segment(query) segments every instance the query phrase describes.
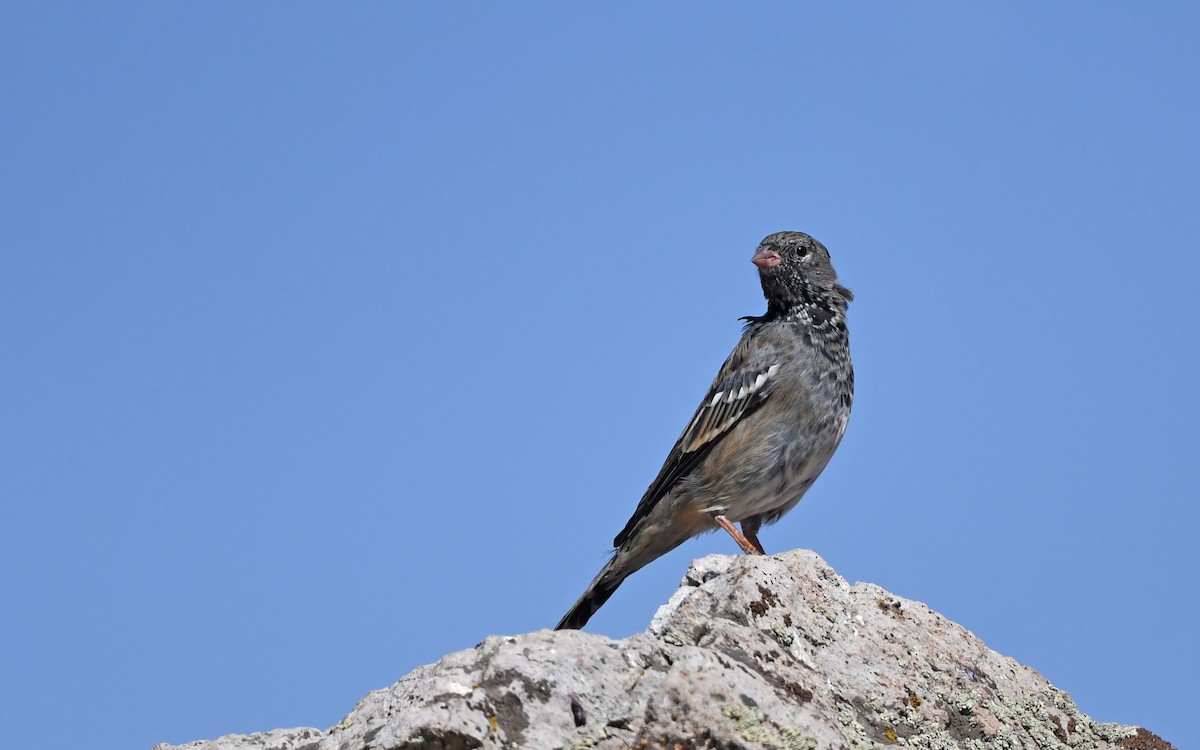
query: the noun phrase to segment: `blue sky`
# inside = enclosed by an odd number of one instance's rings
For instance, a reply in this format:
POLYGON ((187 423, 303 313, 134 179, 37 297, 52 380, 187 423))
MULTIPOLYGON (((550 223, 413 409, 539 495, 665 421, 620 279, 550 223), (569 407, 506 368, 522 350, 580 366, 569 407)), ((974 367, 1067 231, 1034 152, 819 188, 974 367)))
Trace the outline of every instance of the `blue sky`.
MULTIPOLYGON (((750 253, 764 234, 794 228, 821 238, 857 299, 849 312, 858 389, 850 430, 834 461, 800 506, 761 536, 768 551, 812 547, 845 575, 927 603, 1065 689, 1097 720, 1140 723, 1181 745, 1195 690, 1197 348, 1200 215, 1200 14, 1192 4, 610 4, 6 3, 0 8, 0 383, 1 717, 9 746, 129 748, 294 725, 332 726, 366 693, 486 636, 552 626, 588 583, 740 331, 737 317, 763 311, 750 253)), ((727 537, 698 538, 629 579, 588 628, 619 638, 641 630, 696 555, 737 550, 727 537)))

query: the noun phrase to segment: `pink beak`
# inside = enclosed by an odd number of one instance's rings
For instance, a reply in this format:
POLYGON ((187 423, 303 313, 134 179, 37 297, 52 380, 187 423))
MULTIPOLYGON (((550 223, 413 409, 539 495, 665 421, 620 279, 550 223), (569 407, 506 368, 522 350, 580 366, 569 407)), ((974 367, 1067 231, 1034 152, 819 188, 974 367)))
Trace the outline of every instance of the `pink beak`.
POLYGON ((750 260, 761 270, 777 267, 781 264, 781 259, 778 253, 772 249, 760 247, 750 260))

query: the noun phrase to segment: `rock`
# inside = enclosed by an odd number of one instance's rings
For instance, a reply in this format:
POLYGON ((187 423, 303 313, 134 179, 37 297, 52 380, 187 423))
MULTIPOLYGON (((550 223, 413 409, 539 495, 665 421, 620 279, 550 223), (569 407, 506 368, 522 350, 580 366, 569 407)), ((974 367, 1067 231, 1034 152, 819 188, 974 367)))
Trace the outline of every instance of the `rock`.
MULTIPOLYGON (((872 584, 850 585, 813 552, 800 550, 768 557, 710 555, 693 562, 680 589, 654 617, 648 631, 620 641, 586 632, 545 630, 518 636, 497 636, 413 671, 393 686, 367 694, 343 721, 329 730, 292 729, 185 744, 186 750, 464 750, 483 746, 575 750, 682 748, 862 749, 902 745, 930 750, 1010 748, 1169 750, 1171 745, 1142 728, 1094 722, 1036 672, 990 650, 967 630, 918 603, 897 597, 872 584)), ((152 750, 175 750, 162 743, 152 750)))

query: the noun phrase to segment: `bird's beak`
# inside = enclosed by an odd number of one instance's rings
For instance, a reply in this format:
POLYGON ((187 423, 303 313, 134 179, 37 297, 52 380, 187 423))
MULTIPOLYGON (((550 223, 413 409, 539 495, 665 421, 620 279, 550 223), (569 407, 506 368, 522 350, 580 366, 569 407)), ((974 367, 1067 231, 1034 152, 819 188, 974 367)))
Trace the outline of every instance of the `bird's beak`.
POLYGON ((760 246, 755 254, 752 256, 751 261, 761 270, 765 270, 779 266, 781 263, 781 259, 779 255, 775 250, 765 247, 760 246))

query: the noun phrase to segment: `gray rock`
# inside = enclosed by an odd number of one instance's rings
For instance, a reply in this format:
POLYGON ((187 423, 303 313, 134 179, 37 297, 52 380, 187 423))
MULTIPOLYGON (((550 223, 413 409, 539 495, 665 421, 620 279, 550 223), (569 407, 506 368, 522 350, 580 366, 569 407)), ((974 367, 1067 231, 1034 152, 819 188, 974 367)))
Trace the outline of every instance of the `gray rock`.
MULTIPOLYGON (((367 694, 342 722, 328 730, 292 729, 245 736, 232 735, 176 747, 191 750, 453 750, 483 747, 551 749, 688 748, 864 749, 902 745, 930 750, 997 748, 1168 750, 1172 746, 1142 728, 1094 722, 1036 672, 990 650, 969 631, 918 603, 897 597, 872 584, 850 585, 813 552, 800 550, 768 557, 710 555, 693 562, 680 589, 654 617, 648 631, 620 641, 579 631, 543 631, 512 637, 497 636, 413 671, 393 686, 367 694)), ((176 750, 162 743, 152 750, 176 750)))

